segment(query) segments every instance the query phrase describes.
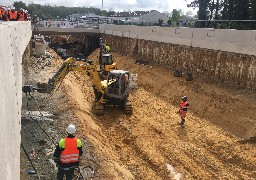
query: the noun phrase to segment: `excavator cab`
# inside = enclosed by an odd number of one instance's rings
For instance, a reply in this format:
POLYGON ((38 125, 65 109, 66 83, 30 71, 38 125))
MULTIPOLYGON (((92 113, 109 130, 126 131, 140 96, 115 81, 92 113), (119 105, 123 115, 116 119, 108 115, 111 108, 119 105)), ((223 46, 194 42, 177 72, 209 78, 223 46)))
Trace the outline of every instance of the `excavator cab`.
POLYGON ((109 104, 116 105, 123 107, 125 114, 132 114, 132 106, 130 102, 128 101, 129 93, 130 89, 129 88, 130 79, 129 81, 130 75, 131 74, 127 71, 121 70, 113 70, 108 73, 107 82, 107 92, 108 100, 109 104))
POLYGON ((102 58, 100 63, 100 67, 101 71, 110 72, 108 71, 116 70, 117 68, 116 63, 113 63, 113 59, 111 54, 102 54, 102 58))
POLYGON ((107 90, 108 88, 108 96, 115 99, 120 100, 127 99, 129 95, 129 79, 130 75, 128 71, 120 70, 113 70, 108 73, 107 83, 108 85, 107 90))
POLYGON ((110 54, 103 54, 103 58, 102 56, 103 60, 102 61, 104 62, 101 62, 105 65, 109 65, 113 64, 112 55, 110 54))
POLYGON ((100 48, 99 57, 100 71, 103 72, 103 75, 106 76, 108 72, 113 70, 117 70, 117 66, 116 63, 113 62, 113 57, 111 53, 105 51, 105 44, 103 44, 101 37, 99 41, 100 43, 100 48))

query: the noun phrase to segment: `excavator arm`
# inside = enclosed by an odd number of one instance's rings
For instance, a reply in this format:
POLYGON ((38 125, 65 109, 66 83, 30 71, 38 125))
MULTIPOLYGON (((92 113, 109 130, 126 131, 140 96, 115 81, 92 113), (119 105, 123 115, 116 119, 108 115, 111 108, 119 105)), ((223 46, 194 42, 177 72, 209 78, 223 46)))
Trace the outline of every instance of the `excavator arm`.
POLYGON ((50 94, 53 90, 57 88, 58 86, 63 80, 71 71, 76 72, 85 72, 91 79, 93 83, 93 88, 95 96, 95 102, 93 106, 94 111, 96 115, 103 115, 105 106, 111 105, 123 107, 125 114, 132 114, 132 105, 128 99, 129 95, 129 76, 130 76, 128 71, 120 70, 114 70, 109 72, 107 78, 102 80, 96 66, 89 60, 83 64, 77 63, 77 60, 73 58, 69 58, 64 61, 62 65, 59 69, 47 83, 38 83, 36 88, 30 85, 27 85, 22 87, 23 92, 27 94, 35 90, 40 93, 46 93, 50 94))
MULTIPOLYGON (((50 94, 66 76, 69 72, 74 71, 86 72, 91 78, 95 87, 96 88, 98 92, 100 92, 102 96, 100 100, 101 103, 104 103, 104 98, 103 100, 104 94, 104 88, 101 83, 100 77, 97 70, 97 67, 93 64, 91 62, 79 65, 74 63, 78 61, 77 60, 71 57, 71 58, 66 59, 60 68, 54 75, 51 79, 49 79, 48 83, 38 83, 36 88, 32 88, 40 93, 46 93, 50 94)), ((30 88, 25 88, 28 89, 30 88)))
POLYGON ((38 83, 37 86, 36 90, 41 93, 51 93, 57 86, 65 77, 71 70, 72 63, 73 65, 75 61, 76 60, 72 58, 68 58, 68 59, 64 61, 64 62, 60 68, 54 75, 51 79, 49 79, 48 83, 38 83))

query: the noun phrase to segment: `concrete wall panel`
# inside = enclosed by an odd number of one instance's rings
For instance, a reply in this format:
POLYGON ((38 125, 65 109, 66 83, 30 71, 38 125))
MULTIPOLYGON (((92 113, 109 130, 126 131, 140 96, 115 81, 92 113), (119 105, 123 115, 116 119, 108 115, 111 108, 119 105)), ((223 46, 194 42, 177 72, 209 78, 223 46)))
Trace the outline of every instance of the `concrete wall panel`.
POLYGON ((30 22, 0 22, 0 36, 1 42, 4 42, 4 45, 0 46, 0 82, 1 80, 0 92, 1 96, 0 101, 0 119, 1 123, 0 130, 0 160, 0 169, 1 179, 9 180, 20 179, 20 144, 21 138, 20 136, 21 122, 22 88, 22 55, 28 44, 32 34, 30 22))
POLYGON ((244 54, 252 55, 256 55, 256 31, 245 31, 229 29, 211 29, 203 28, 205 29, 195 28, 183 28, 169 27, 147 26, 137 26, 115 25, 111 25, 105 24, 100 26, 100 31, 110 35, 110 30, 115 31, 114 35, 119 36, 123 36, 133 38, 138 37, 139 39, 143 39, 153 41, 175 44, 208 49, 225 51, 244 54))
POLYGON ((123 31, 113 31, 112 35, 113 34, 115 36, 121 36, 122 38, 123 34, 123 31))
POLYGON ((113 34, 113 31, 111 30, 105 30, 105 32, 103 33, 108 34, 113 34))

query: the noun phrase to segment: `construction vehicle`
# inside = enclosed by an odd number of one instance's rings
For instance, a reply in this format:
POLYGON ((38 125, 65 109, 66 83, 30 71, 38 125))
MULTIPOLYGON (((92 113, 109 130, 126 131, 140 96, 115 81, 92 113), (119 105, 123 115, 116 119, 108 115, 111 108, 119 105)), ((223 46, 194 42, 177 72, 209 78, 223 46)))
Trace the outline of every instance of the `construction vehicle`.
POLYGON ((100 39, 100 48, 99 57, 100 71, 104 73, 102 74, 108 74, 106 73, 113 70, 117 70, 117 66, 116 63, 113 62, 113 57, 111 53, 106 51, 105 46, 104 42, 103 44, 101 37, 100 39))
POLYGON ((65 77, 69 72, 74 71, 86 72, 88 76, 90 76, 92 80, 95 97, 94 110, 96 115, 100 115, 104 114, 104 109, 108 106, 119 106, 123 107, 124 113, 128 115, 132 114, 132 105, 128 99, 129 95, 129 82, 130 74, 128 71, 120 70, 114 70, 109 72, 106 79, 102 80, 101 79, 98 71, 96 65, 92 64, 92 61, 88 60, 83 64, 76 64, 77 60, 71 57, 71 58, 66 59, 60 68, 53 77, 49 79, 48 83, 38 83, 36 87, 27 86, 23 87, 23 92, 27 93, 28 92, 32 92, 34 89, 40 93, 46 93, 50 94, 65 77))

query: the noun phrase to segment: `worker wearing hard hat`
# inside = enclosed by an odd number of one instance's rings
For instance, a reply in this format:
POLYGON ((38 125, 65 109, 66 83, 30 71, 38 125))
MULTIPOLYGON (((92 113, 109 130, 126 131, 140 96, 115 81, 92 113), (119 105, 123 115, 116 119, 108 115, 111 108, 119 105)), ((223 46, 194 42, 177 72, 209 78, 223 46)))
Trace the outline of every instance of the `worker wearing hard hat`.
POLYGON ((187 96, 183 96, 182 99, 181 103, 180 104, 179 113, 181 117, 181 123, 180 123, 183 128, 185 125, 185 119, 187 111, 189 107, 189 104, 187 100, 187 96))
POLYGON ((1 14, 1 20, 6 21, 8 21, 8 17, 7 8, 6 7, 2 7, 1 14))
POLYGON ((18 15, 18 21, 25 21, 25 13, 23 9, 20 9, 20 11, 18 15))
POLYGON ((2 20, 6 21, 7 19, 7 13, 6 8, 0 5, 0 20, 2 20))
POLYGON ((79 164, 79 157, 83 154, 82 145, 81 141, 75 137, 74 133, 76 132, 76 128, 75 126, 71 124, 66 128, 67 136, 65 139, 61 139, 56 147, 55 151, 53 156, 54 160, 58 167, 57 179, 63 179, 65 174, 67 180, 72 179, 74 169, 73 168, 73 167, 77 167, 79 164))
POLYGON ((25 21, 28 21, 29 16, 28 15, 28 11, 26 10, 24 10, 24 15, 25 21))
POLYGON ((0 4, 0 20, 2 20, 2 14, 3 8, 0 4))
POLYGON ((18 11, 15 10, 15 7, 12 7, 10 11, 8 11, 8 17, 10 21, 17 21, 18 17, 18 11))

